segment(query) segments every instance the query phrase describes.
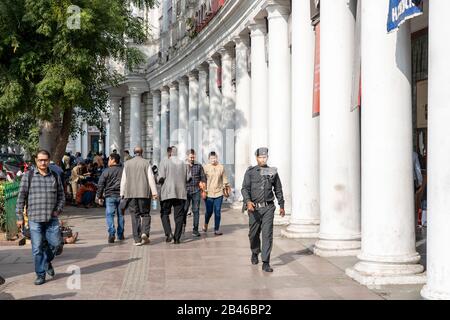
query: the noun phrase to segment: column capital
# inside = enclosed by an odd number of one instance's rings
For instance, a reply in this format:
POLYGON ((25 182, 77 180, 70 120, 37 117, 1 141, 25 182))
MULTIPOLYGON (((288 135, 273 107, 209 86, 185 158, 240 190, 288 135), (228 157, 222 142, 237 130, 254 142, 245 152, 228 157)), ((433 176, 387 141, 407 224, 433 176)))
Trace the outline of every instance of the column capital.
POLYGON ((183 76, 181 77, 177 80, 180 88, 181 85, 182 86, 187 86, 188 84, 188 76, 183 76))
POLYGON ((159 89, 162 95, 163 94, 168 94, 169 90, 169 87, 165 85, 166 86, 164 86, 159 89))
POLYGON ((223 47, 218 50, 219 54, 220 53, 222 60, 222 61, 225 60, 231 60, 232 58, 232 54, 230 50, 231 49, 225 48, 227 47, 223 47))
POLYGON ((133 87, 129 87, 129 89, 127 93, 132 97, 139 97, 145 92, 149 90, 144 90, 141 88, 133 87))
POLYGON ((187 76, 189 81, 196 81, 197 79, 197 73, 199 73, 194 70, 193 70, 189 72, 187 76))
POLYGON ((250 31, 250 33, 251 37, 260 36, 265 36, 267 33, 267 26, 265 20, 259 19, 254 19, 256 20, 251 20, 247 26, 250 31))
POLYGON ((199 73, 199 77, 201 73, 207 73, 208 71, 208 67, 202 64, 201 66, 200 64, 197 68, 197 69, 199 73))
POLYGON ((207 59, 207 63, 209 64, 209 69, 218 67, 218 64, 216 60, 211 56, 212 57, 208 57, 207 59))
POLYGON ((233 38, 233 42, 235 43, 237 47, 243 45, 247 47, 248 48, 250 44, 249 38, 246 34, 245 36, 238 35, 234 37, 233 38))
POLYGON ((118 95, 111 95, 110 93, 109 98, 110 102, 113 104, 119 104, 123 97, 124 96, 118 95))
POLYGON ((151 89, 151 93, 154 97, 155 95, 157 96, 161 94, 161 89, 153 89, 152 91, 151 89))
POLYGON ((289 3, 289 1, 283 0, 270 0, 266 2, 265 10, 267 11, 268 15, 268 19, 284 18, 288 18, 291 11, 289 3))
POLYGON ((168 86, 171 91, 177 89, 178 89, 178 80, 177 82, 173 82, 168 85, 168 86))

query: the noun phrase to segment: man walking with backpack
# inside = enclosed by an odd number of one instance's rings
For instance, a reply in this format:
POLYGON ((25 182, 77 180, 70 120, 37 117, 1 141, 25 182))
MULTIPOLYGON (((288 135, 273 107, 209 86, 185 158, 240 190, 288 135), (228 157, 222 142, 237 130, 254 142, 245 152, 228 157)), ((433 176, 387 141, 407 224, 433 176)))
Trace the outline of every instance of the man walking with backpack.
POLYGON ((50 152, 43 150, 38 152, 35 160, 37 169, 28 171, 22 179, 16 208, 17 222, 17 226, 21 229, 24 225, 24 219, 23 214, 26 206, 30 230, 33 257, 34 257, 35 270, 37 277, 35 281, 35 285, 41 285, 45 283, 46 279, 46 273, 52 277, 56 274, 51 263, 62 244, 59 219, 58 218, 62 211, 64 206, 65 200, 63 185, 60 177, 49 169, 50 161, 50 152))

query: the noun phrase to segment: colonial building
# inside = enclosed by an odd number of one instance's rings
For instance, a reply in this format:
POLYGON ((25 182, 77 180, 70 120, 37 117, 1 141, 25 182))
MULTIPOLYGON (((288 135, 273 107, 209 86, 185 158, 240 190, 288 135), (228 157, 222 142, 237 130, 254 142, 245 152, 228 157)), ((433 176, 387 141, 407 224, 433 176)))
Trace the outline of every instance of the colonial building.
POLYGON ((445 14, 450 11, 450 2, 446 0, 422 1, 424 14, 403 24, 397 32, 387 33, 388 0, 325 0, 319 1, 297 0, 199 0, 162 0, 159 8, 146 12, 137 12, 152 26, 145 50, 149 63, 136 73, 128 73, 127 81, 117 88, 110 88, 109 149, 125 150, 141 145, 155 165, 166 156, 166 147, 176 144, 184 151, 191 147, 197 150, 203 163, 209 151, 217 151, 232 180, 235 191, 234 200, 238 203, 244 172, 255 161, 254 152, 258 147, 268 146, 270 150, 269 164, 277 168, 283 183, 288 215, 275 223, 288 226, 282 231, 286 237, 317 238, 314 253, 321 256, 357 255, 360 262, 346 271, 349 276, 366 285, 427 283, 422 293, 425 298, 450 298, 450 251, 444 248, 450 241, 450 166, 450 110, 446 105, 450 99, 450 47, 444 40, 450 36, 450 22, 445 14), (429 157, 425 163, 428 175, 428 214, 427 273, 416 250, 412 150, 429 157))

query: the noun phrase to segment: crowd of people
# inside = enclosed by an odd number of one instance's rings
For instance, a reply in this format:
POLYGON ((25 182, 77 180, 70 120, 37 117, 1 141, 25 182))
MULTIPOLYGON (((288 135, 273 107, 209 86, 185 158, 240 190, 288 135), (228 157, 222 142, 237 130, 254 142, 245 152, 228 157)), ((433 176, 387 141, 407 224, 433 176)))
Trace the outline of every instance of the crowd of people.
MULTIPOLYGON (((115 151, 106 159, 100 153, 83 160, 79 153, 72 157, 69 152, 64 156, 62 169, 51 161, 50 153, 44 150, 39 151, 35 159, 35 167, 22 177, 16 210, 18 228, 23 229, 26 214, 30 228, 32 249, 36 275, 35 285, 43 285, 46 281, 46 274, 52 277, 56 274, 52 264, 53 259, 62 252, 63 244, 59 219, 67 200, 67 189, 71 189, 71 201, 88 207, 95 201, 98 205, 106 207, 106 220, 109 243, 125 240, 125 213, 130 214, 132 226, 132 235, 135 247, 150 244, 151 220, 151 210, 157 210, 159 202, 162 223, 167 243, 181 244, 182 237, 186 229, 188 215, 192 206, 193 221, 192 232, 193 237, 200 237, 200 207, 203 199, 206 209, 205 218, 202 230, 207 234, 210 221, 214 214, 214 236, 221 236, 221 213, 223 200, 232 194, 224 166, 219 163, 218 156, 214 151, 209 154, 208 164, 202 165, 196 161, 196 150, 189 150, 186 155, 179 155, 177 147, 173 146, 167 149, 167 157, 157 166, 152 166, 150 162, 143 158, 144 150, 139 147, 135 148, 133 158, 126 152, 123 163, 119 154, 115 151), (173 211, 175 224, 173 231, 170 216, 173 211)), ((247 170, 241 192, 244 198, 244 203, 249 213, 250 243, 252 254, 251 263, 257 265, 260 252, 263 259, 263 270, 267 272, 273 271, 269 264, 273 238, 274 201, 275 196, 280 206, 280 215, 285 216, 284 201, 281 182, 276 169, 267 167, 268 148, 260 148, 256 153, 258 165, 247 170)))

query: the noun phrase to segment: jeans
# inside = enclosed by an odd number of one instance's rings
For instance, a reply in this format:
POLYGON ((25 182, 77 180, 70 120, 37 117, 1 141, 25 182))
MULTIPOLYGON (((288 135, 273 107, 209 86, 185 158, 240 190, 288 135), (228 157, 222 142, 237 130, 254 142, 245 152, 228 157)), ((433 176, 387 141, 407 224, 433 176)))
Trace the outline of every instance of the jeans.
POLYGON ((191 194, 187 193, 187 200, 185 204, 184 213, 184 224, 186 225, 187 218, 187 214, 189 210, 192 201, 192 209, 194 218, 193 221, 193 231, 198 231, 199 227, 200 213, 200 209, 201 195, 199 190, 197 193, 191 194))
POLYGON ((46 271, 48 268, 48 264, 52 262, 56 253, 62 244, 61 232, 58 218, 53 218, 48 222, 41 223, 37 222, 29 221, 30 232, 31 236, 32 252, 34 258, 35 270, 38 277, 45 277, 46 271))
POLYGON ((209 224, 209 222, 212 216, 212 215, 214 211, 215 219, 215 230, 217 233, 220 229, 221 215, 221 209, 223 201, 223 196, 222 196, 218 198, 210 198, 208 197, 205 202, 206 202, 206 209, 205 224, 209 224))
POLYGON ((123 237, 124 233, 124 226, 125 222, 123 213, 119 206, 121 200, 120 197, 108 197, 105 199, 106 207, 106 219, 108 230, 109 236, 113 237, 116 235, 116 231, 114 221, 114 217, 117 212, 117 234, 119 238, 123 237))

